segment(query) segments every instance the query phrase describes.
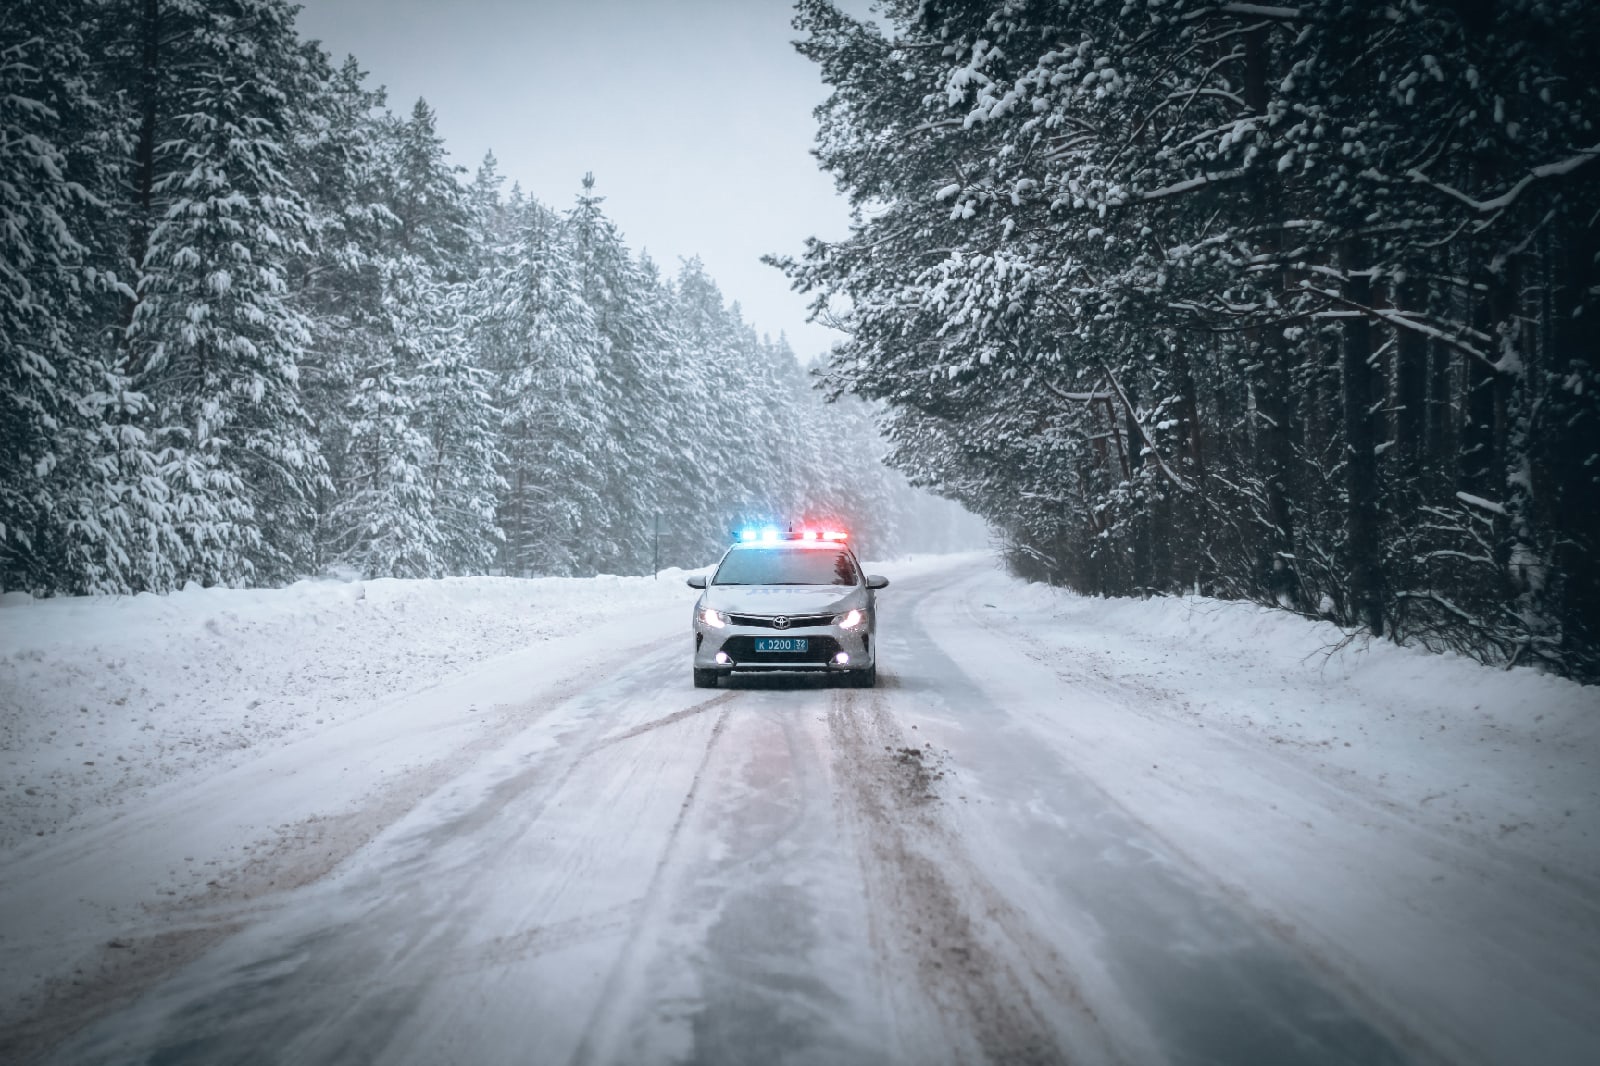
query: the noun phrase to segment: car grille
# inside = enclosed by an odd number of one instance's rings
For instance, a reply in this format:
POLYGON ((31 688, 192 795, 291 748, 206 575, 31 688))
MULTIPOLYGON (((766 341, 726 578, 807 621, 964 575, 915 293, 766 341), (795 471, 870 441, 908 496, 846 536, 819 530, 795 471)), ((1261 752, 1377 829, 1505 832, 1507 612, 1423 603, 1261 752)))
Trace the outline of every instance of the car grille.
POLYGON ((731 624, 738 626, 766 628, 778 628, 774 623, 774 617, 787 617, 789 621, 788 629, 831 625, 834 614, 813 615, 769 616, 739 614, 729 614, 731 624))
POLYGON ((722 645, 722 650, 727 653, 736 665, 755 663, 828 663, 840 650, 838 642, 832 637, 807 636, 808 646, 806 652, 766 652, 758 653, 753 649, 756 638, 747 636, 733 636, 722 645))

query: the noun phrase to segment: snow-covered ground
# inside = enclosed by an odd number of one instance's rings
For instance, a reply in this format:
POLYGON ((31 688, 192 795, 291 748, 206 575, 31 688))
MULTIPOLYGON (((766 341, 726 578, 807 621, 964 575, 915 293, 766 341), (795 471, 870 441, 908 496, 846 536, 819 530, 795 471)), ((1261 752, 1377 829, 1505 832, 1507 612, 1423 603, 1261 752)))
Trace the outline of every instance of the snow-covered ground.
POLYGON ((1253 605, 1204 599, 1102 600, 1075 597, 1036 585, 1014 587, 999 610, 1031 651, 1059 667, 1064 693, 1085 689, 1147 695, 1137 702, 1167 717, 1281 747, 1321 780, 1395 809, 1463 841, 1478 843, 1600 884, 1600 690, 1525 671, 1492 669, 1454 655, 1437 655, 1362 637, 1351 643, 1340 627, 1253 605))
POLYGON ((193 590, 166 597, 18 602, 0 605, 0 1050, 31 1054, 89 1025, 59 1061, 141 1061, 195 1028, 209 1037, 169 1061, 276 1061, 289 1051, 241 1053, 240 1018, 261 1014, 310 1033, 293 1058, 338 1062, 337 1026, 308 1002, 268 1007, 259 990, 210 1017, 196 999, 271 959, 315 983, 371 962, 357 998, 417 1016, 394 1061, 423 1061, 446 1046, 509 1061, 522 1010, 551 1041, 537 1061, 718 1060, 717 1048, 791 1046, 795 1061, 974 1059, 1173 1061, 1241 1047, 1240 1022, 1287 1026, 1297 1061, 1586 1062, 1600 1055, 1600 778, 1600 690, 1380 643, 1348 642, 1329 624, 1214 600, 1099 601, 1016 582, 977 555, 885 564, 878 693, 737 683, 725 693, 694 693, 685 651, 692 594, 675 571, 650 579, 307 582, 279 591, 193 590), (388 954, 416 913, 477 942, 524 991, 503 1013, 482 964, 388 954), (773 930, 775 904, 832 931, 773 930), (314 934, 342 945, 328 972, 304 946, 314 934), (515 902, 478 883, 491 867, 516 884, 515 902), (779 934, 793 958, 753 950, 779 934))
POLYGON ((680 571, 665 571, 657 579, 604 577, 589 579, 454 578, 441 580, 303 581, 283 590, 190 589, 167 596, 34 599, 9 593, 0 604, 0 848, 9 853, 37 838, 96 823, 157 790, 260 755, 263 750, 370 713, 384 698, 425 688, 492 659, 624 614, 681 605, 684 591, 680 571))

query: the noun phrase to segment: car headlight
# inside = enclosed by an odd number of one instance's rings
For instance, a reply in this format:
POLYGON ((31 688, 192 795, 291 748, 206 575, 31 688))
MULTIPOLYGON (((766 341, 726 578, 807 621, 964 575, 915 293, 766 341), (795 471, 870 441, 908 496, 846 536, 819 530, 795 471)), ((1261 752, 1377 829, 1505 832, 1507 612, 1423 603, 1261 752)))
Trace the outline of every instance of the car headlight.
POLYGON ((835 618, 833 623, 843 629, 854 629, 863 625, 867 619, 867 614, 864 610, 852 609, 846 613, 835 618))
POLYGON ((725 628, 729 623, 727 615, 717 610, 703 606, 698 612, 698 618, 704 624, 713 628, 725 628))

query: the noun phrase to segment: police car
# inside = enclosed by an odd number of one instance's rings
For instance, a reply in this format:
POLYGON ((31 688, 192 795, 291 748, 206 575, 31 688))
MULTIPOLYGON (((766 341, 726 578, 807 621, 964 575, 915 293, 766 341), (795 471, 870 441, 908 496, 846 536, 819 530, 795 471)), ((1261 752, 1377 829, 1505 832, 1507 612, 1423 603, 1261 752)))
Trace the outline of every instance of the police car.
POLYGON ((695 687, 715 687, 718 679, 736 672, 805 671, 836 673, 858 688, 876 685, 874 595, 889 584, 885 577, 865 575, 847 543, 847 532, 817 529, 782 531, 770 528, 743 531, 709 576, 690 576, 688 586, 703 590, 693 612, 693 680, 695 687))

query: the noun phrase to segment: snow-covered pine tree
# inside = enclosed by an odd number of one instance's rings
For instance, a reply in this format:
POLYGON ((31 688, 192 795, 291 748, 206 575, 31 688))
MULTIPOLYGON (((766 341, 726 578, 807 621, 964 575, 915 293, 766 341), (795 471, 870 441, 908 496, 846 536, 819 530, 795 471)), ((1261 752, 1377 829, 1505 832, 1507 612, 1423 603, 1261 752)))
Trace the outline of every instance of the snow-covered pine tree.
POLYGON ((307 48, 307 60, 317 90, 297 139, 295 174, 311 211, 312 254, 299 259, 290 284, 296 304, 310 320, 311 339, 300 364, 301 393, 328 468, 329 480, 317 496, 316 569, 328 565, 336 551, 329 543, 328 515, 338 501, 338 487, 351 482, 343 461, 351 449, 351 425, 358 375, 371 365, 371 352, 385 345, 390 323, 383 309, 384 275, 381 257, 387 233, 396 220, 382 201, 380 137, 384 92, 365 86, 366 74, 351 56, 335 69, 319 48, 307 48))
POLYGON ((486 153, 466 191, 466 204, 469 216, 470 265, 467 274, 469 280, 491 275, 510 237, 508 226, 512 216, 501 193, 505 178, 500 174, 497 160, 492 151, 486 153))
POLYGON ((397 222, 393 238, 400 252, 417 257, 443 281, 460 281, 472 260, 471 217, 467 196, 457 177, 466 170, 449 163, 442 136, 438 135, 436 116, 424 99, 417 99, 407 120, 390 119, 387 132, 386 203, 397 222))
POLYGON ((139 402, 113 367, 102 324, 115 313, 118 298, 110 236, 119 144, 113 114, 94 93, 95 81, 86 35, 92 24, 90 5, 78 0, 19 0, 0 11, 0 356, 0 588, 82 592, 117 591, 134 585, 140 554, 138 526, 163 507, 162 487, 150 475, 150 458, 139 430, 121 424, 127 408, 139 402))
POLYGON ((673 333, 679 346, 677 357, 695 378, 694 458, 699 472, 692 484, 700 505, 702 537, 707 544, 726 538, 728 530, 784 517, 780 500, 775 498, 771 443, 764 429, 772 414, 757 400, 758 390, 751 382, 760 369, 750 358, 755 337, 726 305, 720 289, 697 257, 684 261, 673 283, 674 316, 673 333))
POLYGON ((351 389, 335 424, 341 426, 337 489, 326 524, 327 559, 370 576, 429 576, 485 569, 497 535, 492 523, 498 481, 492 432, 495 416, 483 375, 472 367, 466 350, 462 306, 475 256, 471 213, 426 103, 419 100, 407 121, 385 117, 376 124, 369 179, 354 187, 378 203, 358 218, 375 221, 346 257, 360 277, 372 280, 342 307, 356 318, 332 342, 351 389))
POLYGON ((426 358, 418 368, 418 417, 428 444, 427 483, 433 499, 435 524, 441 536, 440 558, 445 574, 483 574, 495 564, 504 535, 497 523, 498 502, 507 485, 501 473, 505 460, 498 444, 502 421, 494 400, 494 374, 478 365, 469 338, 469 318, 473 309, 468 285, 460 283, 438 291, 430 319, 426 358))
POLYGON ((596 365, 601 341, 565 241, 561 218, 533 200, 521 207, 507 261, 490 284, 490 298, 482 317, 498 338, 497 347, 504 361, 493 369, 497 379, 496 404, 502 415, 505 493, 501 500, 499 522, 506 535, 502 567, 513 575, 581 573, 584 538, 603 528, 605 474, 597 456, 604 443, 605 423, 596 365))
POLYGON ((172 526, 186 549, 172 576, 212 585, 284 580, 305 571, 311 559, 311 504, 325 469, 299 395, 298 364, 310 338, 309 323, 287 298, 290 259, 307 253, 308 208, 291 181, 288 164, 298 103, 306 98, 305 64, 293 32, 293 8, 279 0, 243 0, 213 5, 171 0, 157 25, 141 27, 168 55, 183 55, 179 82, 143 105, 151 128, 140 133, 141 198, 133 226, 139 269, 126 353, 128 373, 152 404, 145 422, 158 448, 171 500, 172 526))
POLYGON ((649 324, 639 363, 649 395, 635 406, 654 405, 654 410, 646 413, 652 471, 639 497, 653 562, 658 527, 661 566, 701 566, 723 542, 727 530, 722 528, 719 539, 707 539, 704 490, 708 475, 699 459, 715 444, 712 429, 697 418, 684 418, 685 412, 700 412, 710 386, 682 339, 674 286, 647 254, 642 253, 634 260, 638 283, 633 298, 640 305, 639 318, 649 324))
POLYGON ((444 573, 444 537, 436 520, 429 439, 420 427, 421 370, 431 355, 426 346, 432 332, 433 286, 425 266, 413 257, 397 256, 382 261, 383 326, 358 335, 366 350, 356 367, 354 388, 346 404, 346 438, 335 502, 326 520, 329 563, 349 567, 366 577, 436 577, 444 573))
POLYGON ((599 341, 596 384, 605 421, 606 447, 596 455, 605 481, 607 534, 590 542, 587 566, 622 573, 638 573, 650 567, 654 522, 673 493, 668 469, 673 436, 683 432, 681 412, 670 405, 665 365, 670 349, 663 303, 648 287, 652 281, 631 255, 614 223, 604 214, 592 174, 584 176, 583 191, 565 219, 577 278, 586 303, 591 308, 599 341))
POLYGON ((861 210, 849 240, 811 243, 803 260, 782 262, 822 315, 842 296, 851 336, 833 359, 829 386, 889 401, 898 457, 931 482, 948 482, 1002 523, 1030 572, 1099 592, 1192 587, 1260 599, 1507 659, 1533 657, 1592 672, 1600 590, 1587 546, 1598 481, 1569 458, 1597 453, 1590 344, 1570 328, 1593 300, 1596 83, 1578 58, 1600 40, 1600 14, 1579 2, 1491 7, 1420 3, 1375 13, 1334 0, 1285 7, 1204 2, 889 5, 880 31, 821 0, 802 0, 796 26, 834 93, 819 112, 818 156, 861 210))

